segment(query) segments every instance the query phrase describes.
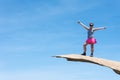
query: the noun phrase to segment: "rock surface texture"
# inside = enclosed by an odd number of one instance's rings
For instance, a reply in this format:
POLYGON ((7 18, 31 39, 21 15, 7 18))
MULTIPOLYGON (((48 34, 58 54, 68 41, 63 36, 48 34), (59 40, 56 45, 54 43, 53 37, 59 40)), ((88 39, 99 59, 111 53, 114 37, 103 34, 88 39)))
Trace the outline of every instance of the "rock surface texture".
POLYGON ((65 55, 61 55, 55 56, 53 57, 60 58, 64 58, 68 60, 69 61, 73 61, 77 62, 75 61, 80 62, 86 62, 96 64, 103 66, 109 67, 110 68, 116 73, 120 75, 120 62, 109 60, 104 59, 100 58, 93 57, 78 55, 80 54, 69 54, 65 55))

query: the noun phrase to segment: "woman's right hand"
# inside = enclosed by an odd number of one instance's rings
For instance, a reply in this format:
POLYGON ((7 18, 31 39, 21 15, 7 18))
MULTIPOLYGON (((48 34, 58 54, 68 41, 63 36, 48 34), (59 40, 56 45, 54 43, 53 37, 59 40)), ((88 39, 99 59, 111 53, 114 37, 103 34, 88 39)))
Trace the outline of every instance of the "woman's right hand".
POLYGON ((80 21, 79 19, 77 23, 78 23, 79 25, 80 21))

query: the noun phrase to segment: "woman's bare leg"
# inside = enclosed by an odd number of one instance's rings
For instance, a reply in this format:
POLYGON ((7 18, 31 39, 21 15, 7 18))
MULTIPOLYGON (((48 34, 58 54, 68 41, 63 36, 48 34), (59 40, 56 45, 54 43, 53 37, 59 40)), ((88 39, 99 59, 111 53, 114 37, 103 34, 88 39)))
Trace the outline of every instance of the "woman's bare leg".
POLYGON ((84 51, 82 55, 86 55, 86 50, 87 50, 86 46, 89 44, 85 43, 84 42, 83 49, 84 51))
POLYGON ((94 44, 91 44, 91 55, 89 56, 93 57, 94 49, 94 44))

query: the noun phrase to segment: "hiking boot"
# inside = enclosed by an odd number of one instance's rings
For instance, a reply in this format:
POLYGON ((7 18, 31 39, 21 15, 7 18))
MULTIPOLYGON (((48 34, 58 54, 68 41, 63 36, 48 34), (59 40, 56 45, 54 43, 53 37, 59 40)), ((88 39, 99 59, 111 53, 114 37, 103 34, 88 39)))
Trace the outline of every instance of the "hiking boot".
POLYGON ((93 57, 93 53, 91 53, 90 57, 93 57))
POLYGON ((86 53, 85 52, 80 55, 82 55, 86 56, 86 53))

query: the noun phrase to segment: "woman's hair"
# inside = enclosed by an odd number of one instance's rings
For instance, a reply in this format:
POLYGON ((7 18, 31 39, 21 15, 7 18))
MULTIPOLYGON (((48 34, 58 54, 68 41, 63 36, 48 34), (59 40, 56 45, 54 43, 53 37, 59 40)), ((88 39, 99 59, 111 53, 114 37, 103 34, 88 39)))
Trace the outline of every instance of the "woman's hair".
POLYGON ((94 26, 94 24, 92 23, 90 23, 89 26, 94 26))

